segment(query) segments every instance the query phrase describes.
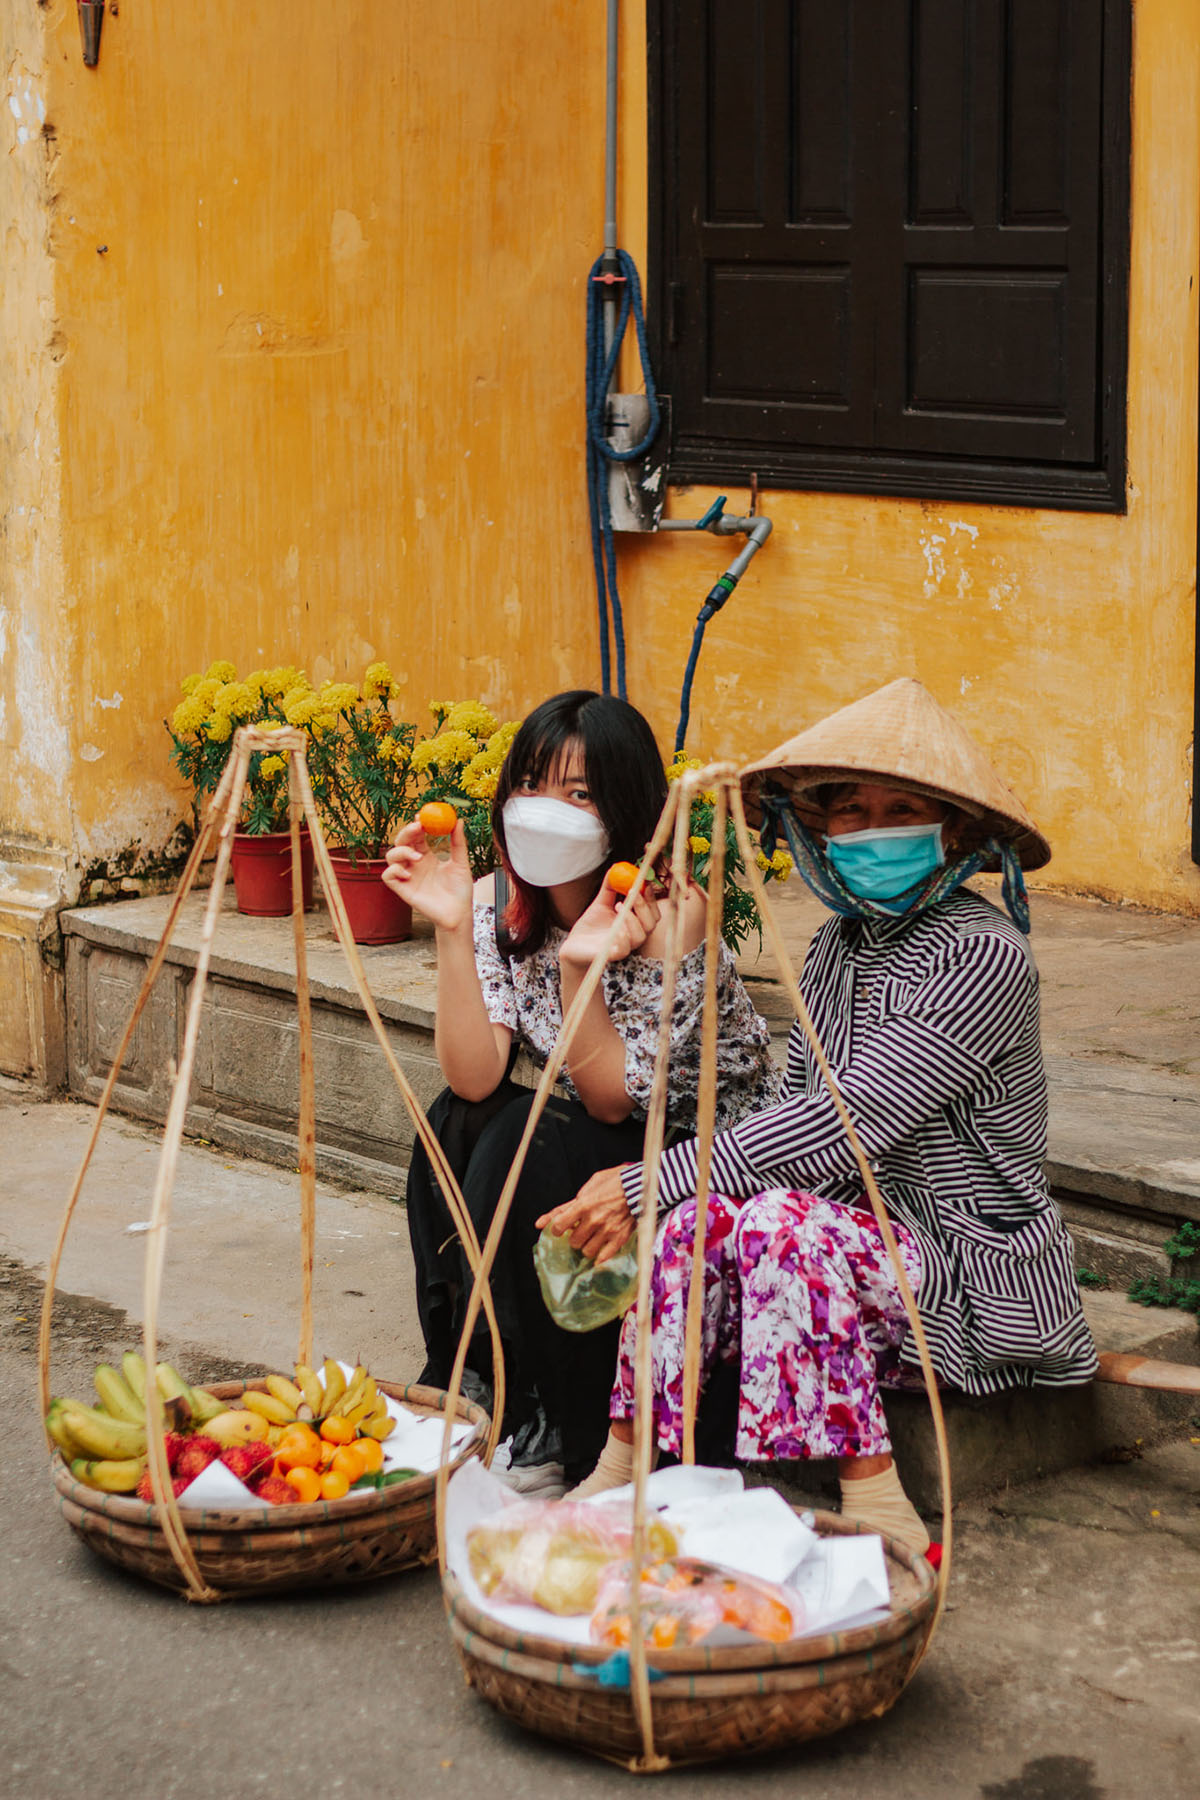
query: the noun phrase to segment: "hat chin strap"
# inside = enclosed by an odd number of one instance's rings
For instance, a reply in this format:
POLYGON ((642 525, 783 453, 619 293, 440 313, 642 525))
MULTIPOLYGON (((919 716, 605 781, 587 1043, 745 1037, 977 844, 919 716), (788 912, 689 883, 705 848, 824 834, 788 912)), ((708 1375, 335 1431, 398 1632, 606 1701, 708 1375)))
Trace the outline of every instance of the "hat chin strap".
POLYGON ((828 861, 816 839, 796 817, 788 795, 765 783, 759 796, 764 818, 759 833, 764 855, 772 856, 781 826, 797 870, 811 891, 829 908, 842 916, 875 917, 891 920, 920 913, 940 901, 977 873, 992 856, 1000 861, 1002 873, 1002 899, 1011 918, 1022 934, 1029 935, 1030 921, 1027 893, 1018 855, 1011 844, 992 838, 973 852, 939 868, 908 892, 914 897, 902 911, 896 911, 895 901, 881 902, 854 894, 828 861))

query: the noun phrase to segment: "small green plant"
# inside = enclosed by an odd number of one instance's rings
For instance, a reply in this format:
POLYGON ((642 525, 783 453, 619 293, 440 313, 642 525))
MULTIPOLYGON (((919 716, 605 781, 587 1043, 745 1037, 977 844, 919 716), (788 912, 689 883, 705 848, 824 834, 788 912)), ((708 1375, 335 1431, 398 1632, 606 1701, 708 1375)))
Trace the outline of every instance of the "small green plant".
POLYGON ((1077 1283, 1081 1288, 1104 1288, 1108 1286, 1107 1278, 1089 1268, 1078 1268, 1076 1272, 1077 1283))
POLYGON ((1200 1227, 1187 1220, 1181 1227, 1164 1242, 1163 1249, 1171 1265, 1171 1273, 1166 1280, 1156 1275, 1135 1280, 1128 1290, 1130 1298, 1144 1306, 1175 1307, 1200 1315, 1200 1279, 1187 1268, 1179 1271, 1179 1265, 1189 1265, 1200 1256, 1200 1227))
MULTIPOLYGON (((726 818, 726 831, 721 930, 723 938, 735 955, 739 952, 753 933, 762 948, 762 922, 754 895, 744 883, 745 869, 732 820, 726 818)), ((715 809, 715 793, 702 789, 693 797, 689 818, 689 844, 692 856, 691 873, 699 885, 707 890, 715 809)), ((778 850, 769 860, 761 850, 755 857, 764 882, 785 880, 794 866, 787 851, 778 850)), ((700 768, 702 764, 679 753, 667 769, 668 781, 678 780, 688 769, 700 768)))

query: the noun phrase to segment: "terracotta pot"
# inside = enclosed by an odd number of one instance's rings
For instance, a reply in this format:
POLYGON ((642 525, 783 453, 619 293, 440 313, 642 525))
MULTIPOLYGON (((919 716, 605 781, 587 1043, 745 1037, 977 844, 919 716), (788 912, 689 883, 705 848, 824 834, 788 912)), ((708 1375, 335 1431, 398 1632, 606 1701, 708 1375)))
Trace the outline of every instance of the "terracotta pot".
POLYGON ((387 865, 385 855, 370 856, 365 852, 356 852, 354 862, 348 849, 330 848, 330 854, 355 942, 362 944, 381 944, 403 942, 411 936, 412 914, 410 906, 385 886, 381 878, 387 865))
MULTIPOLYGON (((292 909, 290 832, 255 835, 237 832, 233 840, 232 868, 238 911, 251 916, 287 916, 292 909)), ((313 905, 313 851, 307 830, 301 833, 302 888, 305 910, 313 905)))

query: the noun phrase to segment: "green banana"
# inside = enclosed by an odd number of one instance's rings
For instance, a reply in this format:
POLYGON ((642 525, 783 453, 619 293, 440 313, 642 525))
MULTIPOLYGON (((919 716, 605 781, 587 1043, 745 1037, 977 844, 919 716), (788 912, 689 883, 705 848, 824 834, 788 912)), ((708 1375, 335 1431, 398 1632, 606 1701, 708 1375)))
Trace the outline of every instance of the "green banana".
POLYGON ((219 1399, 202 1386, 191 1386, 190 1391, 193 1407, 193 1423, 202 1426, 228 1408, 229 1403, 219 1399))
POLYGON ((63 1427, 76 1446, 76 1452, 97 1459, 121 1459, 145 1454, 147 1445, 147 1432, 145 1423, 117 1420, 106 1413, 64 1396, 58 1402, 63 1427))
POLYGON ((144 1405, 146 1381, 146 1366, 143 1357, 136 1352, 128 1351, 122 1356, 122 1374, 138 1402, 144 1405))
POLYGON ((106 1492, 119 1493, 133 1492, 147 1466, 147 1457, 143 1455, 127 1459, 110 1459, 92 1460, 77 1458, 70 1461, 71 1472, 77 1481, 106 1492))
POLYGON ((145 1401, 139 1399, 123 1376, 112 1365, 100 1364, 94 1372, 94 1385, 103 1409, 115 1418, 135 1423, 145 1423, 145 1401))

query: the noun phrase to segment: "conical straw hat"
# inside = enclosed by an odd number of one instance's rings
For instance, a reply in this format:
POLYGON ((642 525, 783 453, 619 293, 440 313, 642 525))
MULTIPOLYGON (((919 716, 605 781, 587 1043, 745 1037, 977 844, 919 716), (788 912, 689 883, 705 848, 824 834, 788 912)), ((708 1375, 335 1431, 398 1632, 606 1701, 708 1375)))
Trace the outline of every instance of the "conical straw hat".
POLYGON ((1025 808, 962 726, 915 680, 902 677, 843 708, 741 770, 741 777, 748 813, 756 823, 761 814, 759 794, 764 779, 769 779, 789 793, 796 811, 809 822, 819 822, 819 809, 805 798, 811 790, 828 783, 876 781, 926 794, 961 807, 978 822, 977 835, 1012 841, 1024 869, 1038 869, 1050 860, 1051 849, 1025 808))

